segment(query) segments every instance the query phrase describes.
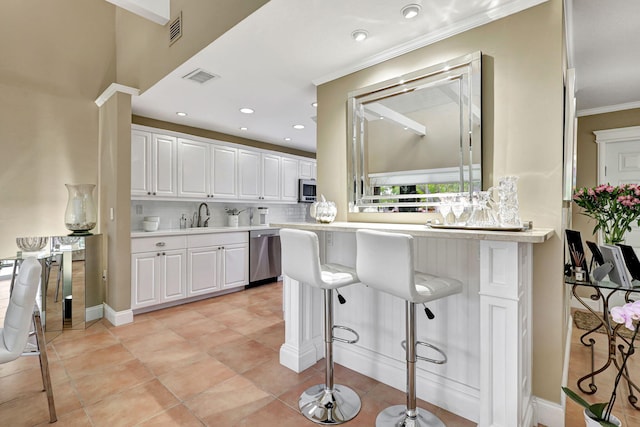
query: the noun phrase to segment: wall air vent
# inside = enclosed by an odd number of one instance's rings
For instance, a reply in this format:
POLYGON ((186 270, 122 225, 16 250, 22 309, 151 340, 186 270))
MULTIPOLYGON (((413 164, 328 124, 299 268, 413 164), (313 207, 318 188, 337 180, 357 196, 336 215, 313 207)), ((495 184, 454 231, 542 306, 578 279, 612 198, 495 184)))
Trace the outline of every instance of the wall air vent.
POLYGON ((202 69, 196 69, 184 76, 183 75, 183 79, 187 79, 198 83, 203 84, 211 80, 220 77, 202 69))
POLYGON ((169 23, 169 45, 171 45, 176 41, 182 36, 182 13, 181 11, 174 20, 169 23))

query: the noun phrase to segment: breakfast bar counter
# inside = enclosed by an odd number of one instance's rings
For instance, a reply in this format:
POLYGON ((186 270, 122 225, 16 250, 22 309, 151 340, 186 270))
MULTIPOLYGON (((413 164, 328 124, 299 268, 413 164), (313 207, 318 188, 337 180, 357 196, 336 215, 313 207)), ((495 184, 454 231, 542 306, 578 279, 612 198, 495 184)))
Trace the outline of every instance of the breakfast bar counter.
MULTIPOLYGON (((417 365, 417 397, 476 422, 479 426, 530 427, 535 419, 531 389, 532 349, 531 309, 533 244, 542 244, 554 235, 553 229, 535 229, 524 231, 497 231, 431 228, 425 225, 374 223, 335 222, 330 224, 308 223, 270 223, 271 227, 304 229, 318 232, 322 261, 355 266, 355 230, 370 229, 411 234, 415 239, 415 266, 417 270, 460 280, 464 286, 462 293, 430 303, 429 307, 436 317, 430 321, 423 315, 417 315, 417 337, 444 350, 449 360, 442 366, 419 361, 417 365)), ((403 391, 405 387, 405 353, 400 344, 404 335, 404 300, 372 290, 361 283, 340 289, 348 303, 335 307, 335 323, 353 328, 360 334, 360 341, 352 345, 334 342, 334 358, 337 363, 403 391)), ((323 357, 321 291, 284 277, 285 342, 280 349, 280 363, 297 372, 305 370, 323 357)))

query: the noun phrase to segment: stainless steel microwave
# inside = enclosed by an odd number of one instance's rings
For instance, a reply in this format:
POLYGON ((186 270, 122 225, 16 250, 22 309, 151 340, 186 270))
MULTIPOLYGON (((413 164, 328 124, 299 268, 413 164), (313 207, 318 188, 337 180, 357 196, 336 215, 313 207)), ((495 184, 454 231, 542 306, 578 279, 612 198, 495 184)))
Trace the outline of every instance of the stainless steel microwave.
POLYGON ((316 180, 312 179, 299 179, 299 192, 298 201, 304 203, 312 203, 316 201, 316 180))

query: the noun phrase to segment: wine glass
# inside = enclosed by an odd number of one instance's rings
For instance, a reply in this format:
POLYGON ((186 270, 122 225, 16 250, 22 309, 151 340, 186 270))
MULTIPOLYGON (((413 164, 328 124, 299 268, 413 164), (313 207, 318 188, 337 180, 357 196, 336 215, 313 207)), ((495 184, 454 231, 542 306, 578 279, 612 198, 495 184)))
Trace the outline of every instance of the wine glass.
POLYGON ((451 205, 451 209, 455 217, 455 223, 458 224, 461 216, 465 209, 465 203, 464 198, 460 197, 455 200, 451 205))
POLYGON ((440 198, 439 213, 442 215, 443 219, 443 224, 447 224, 448 222, 447 218, 452 209, 451 201, 450 201, 448 197, 442 197, 440 198))

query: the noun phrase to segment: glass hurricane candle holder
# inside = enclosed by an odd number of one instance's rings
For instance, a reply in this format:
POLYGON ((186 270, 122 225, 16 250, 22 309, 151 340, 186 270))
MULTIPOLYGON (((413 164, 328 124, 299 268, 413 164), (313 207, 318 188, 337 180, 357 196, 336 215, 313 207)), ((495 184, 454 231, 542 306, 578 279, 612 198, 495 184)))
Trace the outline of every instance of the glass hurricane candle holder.
POLYGON ((72 231, 72 235, 90 235, 89 230, 95 228, 97 219, 96 210, 92 195, 95 184, 65 184, 68 191, 68 201, 65 213, 65 224, 66 228, 72 231))

